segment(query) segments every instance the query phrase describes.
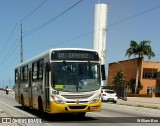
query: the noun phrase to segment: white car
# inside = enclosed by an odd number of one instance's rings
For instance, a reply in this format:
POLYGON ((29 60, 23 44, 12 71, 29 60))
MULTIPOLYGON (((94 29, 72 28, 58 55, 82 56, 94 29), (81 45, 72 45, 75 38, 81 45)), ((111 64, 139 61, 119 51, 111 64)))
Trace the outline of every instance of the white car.
POLYGON ((115 103, 117 103, 117 95, 115 91, 110 89, 102 89, 101 92, 101 100, 103 101, 107 101, 115 103))

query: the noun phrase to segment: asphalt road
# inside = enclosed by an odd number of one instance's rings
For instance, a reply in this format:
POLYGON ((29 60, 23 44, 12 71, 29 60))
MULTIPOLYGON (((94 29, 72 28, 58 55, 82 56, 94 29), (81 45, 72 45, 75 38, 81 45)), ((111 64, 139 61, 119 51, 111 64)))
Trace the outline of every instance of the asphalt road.
POLYGON ((0 109, 7 113, 8 117, 13 117, 17 118, 18 117, 22 117, 25 119, 27 119, 31 117, 34 118, 34 117, 40 120, 44 123, 33 124, 35 123, 30 123, 24 124, 20 123, 20 125, 35 126, 35 125, 40 126, 67 126, 73 125, 76 126, 95 126, 99 125, 101 126, 105 126, 109 124, 113 126, 149 126, 153 124, 154 121, 154 126, 159 126, 160 122, 160 114, 153 111, 146 111, 142 108, 121 105, 109 103, 103 103, 102 106, 102 111, 97 113, 93 112, 87 113, 85 118, 81 119, 79 119, 74 115, 63 114, 56 115, 52 115, 54 116, 49 115, 43 119, 41 119, 38 115, 36 110, 32 110, 28 109, 24 111, 21 106, 21 105, 16 102, 14 98, 14 93, 10 93, 9 95, 6 95, 5 92, 0 92, 0 109))

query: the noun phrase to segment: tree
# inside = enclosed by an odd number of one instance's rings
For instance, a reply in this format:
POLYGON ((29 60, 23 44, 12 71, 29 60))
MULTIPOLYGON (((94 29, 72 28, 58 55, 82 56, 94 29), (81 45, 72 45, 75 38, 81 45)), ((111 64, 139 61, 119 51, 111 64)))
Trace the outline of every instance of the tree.
POLYGON ((121 70, 117 72, 113 78, 113 82, 112 83, 116 86, 120 86, 124 84, 125 83, 124 78, 124 74, 121 70))
POLYGON ((132 40, 130 43, 130 48, 126 50, 126 52, 125 56, 128 56, 130 58, 131 55, 133 55, 138 58, 137 65, 136 81, 135 88, 135 93, 137 93, 138 81, 140 67, 141 61, 142 63, 142 58, 145 56, 147 56, 150 61, 151 57, 154 57, 155 56, 154 52, 153 52, 151 47, 150 44, 151 42, 146 40, 142 41, 138 44, 137 42, 132 40))
MULTIPOLYGON (((134 79, 130 79, 129 83, 128 81, 128 86, 131 91, 132 94, 136 93, 135 92, 135 84, 136 80, 134 79)), ((139 91, 143 89, 143 86, 139 80, 138 82, 138 86, 137 91, 139 94, 139 91)))

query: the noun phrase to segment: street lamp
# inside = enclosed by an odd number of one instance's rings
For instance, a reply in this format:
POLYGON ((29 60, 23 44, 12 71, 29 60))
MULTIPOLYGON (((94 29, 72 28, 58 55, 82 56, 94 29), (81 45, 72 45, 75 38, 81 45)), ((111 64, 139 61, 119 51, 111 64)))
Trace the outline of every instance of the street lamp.
MULTIPOLYGON (((124 66, 121 64, 123 63, 117 62, 116 63, 120 64, 123 70, 123 75, 124 73, 124 66)), ((123 77, 123 79, 124 79, 124 78, 123 77)))

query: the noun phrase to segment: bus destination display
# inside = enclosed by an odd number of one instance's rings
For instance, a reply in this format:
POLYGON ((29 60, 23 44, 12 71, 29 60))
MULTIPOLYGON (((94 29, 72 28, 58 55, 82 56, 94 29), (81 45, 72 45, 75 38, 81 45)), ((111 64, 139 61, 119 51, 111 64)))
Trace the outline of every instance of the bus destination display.
POLYGON ((66 51, 53 51, 52 53, 52 57, 51 55, 53 61, 54 60, 91 60, 96 61, 94 60, 99 60, 98 54, 95 52, 81 51, 72 51, 74 50, 70 51, 64 50, 66 51))

